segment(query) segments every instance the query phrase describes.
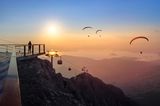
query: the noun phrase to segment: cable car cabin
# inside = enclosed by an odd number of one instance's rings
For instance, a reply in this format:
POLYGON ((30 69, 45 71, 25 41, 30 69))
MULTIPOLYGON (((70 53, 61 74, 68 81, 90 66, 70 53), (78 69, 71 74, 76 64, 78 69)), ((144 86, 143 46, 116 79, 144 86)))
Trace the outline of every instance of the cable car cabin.
POLYGON ((69 71, 73 70, 69 67, 68 70, 69 71))
POLYGON ((59 65, 62 65, 63 61, 61 59, 57 61, 58 66, 59 65))

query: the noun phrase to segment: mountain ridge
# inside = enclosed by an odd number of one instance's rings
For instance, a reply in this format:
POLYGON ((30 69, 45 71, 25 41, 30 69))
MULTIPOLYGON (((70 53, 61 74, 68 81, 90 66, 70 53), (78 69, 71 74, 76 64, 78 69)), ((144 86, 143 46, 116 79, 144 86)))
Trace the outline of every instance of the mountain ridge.
POLYGON ((137 106, 137 104, 125 95, 121 89, 109 84, 106 84, 98 78, 94 77, 88 73, 82 73, 76 76, 69 79, 70 78, 65 78, 60 74, 62 73, 56 73, 49 61, 45 60, 42 60, 38 58, 32 58, 34 59, 24 60, 22 61, 18 60, 18 69, 19 73, 20 85, 22 100, 22 106, 65 106, 116 106, 137 106))

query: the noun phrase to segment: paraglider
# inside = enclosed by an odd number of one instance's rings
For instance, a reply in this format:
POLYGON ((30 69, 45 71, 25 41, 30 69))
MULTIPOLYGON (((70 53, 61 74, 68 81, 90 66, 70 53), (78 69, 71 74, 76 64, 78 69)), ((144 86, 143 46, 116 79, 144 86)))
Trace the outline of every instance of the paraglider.
MULTIPOLYGON (((82 30, 91 29, 94 27, 87 26, 87 27, 82 28, 82 30)), ((90 37, 90 35, 87 36, 90 37)))
POLYGON ((88 26, 81 29, 84 30, 90 28, 94 28, 92 27, 88 26))
MULTIPOLYGON (((139 36, 134 38, 130 41, 130 46, 133 42, 134 41, 138 39, 144 39, 149 42, 149 39, 147 37, 143 36, 139 36)), ((142 50, 141 52, 140 50, 140 54, 143 54, 142 50)))
POLYGON ((96 34, 101 31, 103 30, 96 30, 96 34))
MULTIPOLYGON (((101 30, 96 30, 96 34, 99 34, 97 33, 103 31, 101 30)), ((98 36, 101 37, 101 35, 98 36)))
POLYGON ((130 43, 131 45, 133 41, 139 39, 144 39, 148 41, 150 40, 146 37, 144 36, 139 36, 134 38, 130 41, 130 43))

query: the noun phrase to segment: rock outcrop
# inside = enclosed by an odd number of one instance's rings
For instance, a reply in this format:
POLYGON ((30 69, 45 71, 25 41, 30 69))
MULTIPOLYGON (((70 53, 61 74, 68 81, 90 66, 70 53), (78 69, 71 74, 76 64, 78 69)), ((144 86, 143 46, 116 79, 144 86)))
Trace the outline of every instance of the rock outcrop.
POLYGON ((20 84, 22 103, 22 106, 137 106, 137 104, 129 98, 125 96, 121 89, 109 84, 105 84, 104 82, 97 78, 87 73, 83 73, 74 77, 70 78, 72 79, 65 78, 59 73, 55 73, 55 71, 52 67, 49 61, 45 60, 42 60, 38 58, 31 58, 33 59, 23 60, 18 60, 18 68, 19 72, 20 84))

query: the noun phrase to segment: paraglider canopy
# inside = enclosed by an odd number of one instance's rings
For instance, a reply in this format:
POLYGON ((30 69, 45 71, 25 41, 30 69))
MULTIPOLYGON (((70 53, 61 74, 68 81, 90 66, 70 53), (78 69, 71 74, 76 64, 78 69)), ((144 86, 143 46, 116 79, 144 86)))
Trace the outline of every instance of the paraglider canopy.
POLYGON ((96 30, 96 34, 101 31, 103 30, 96 30))
POLYGON ((130 41, 130 44, 132 44, 132 42, 138 39, 144 39, 148 41, 150 40, 146 37, 144 36, 139 36, 134 38, 130 41))
POLYGON ((81 29, 84 30, 90 28, 94 28, 92 27, 88 26, 81 29))

